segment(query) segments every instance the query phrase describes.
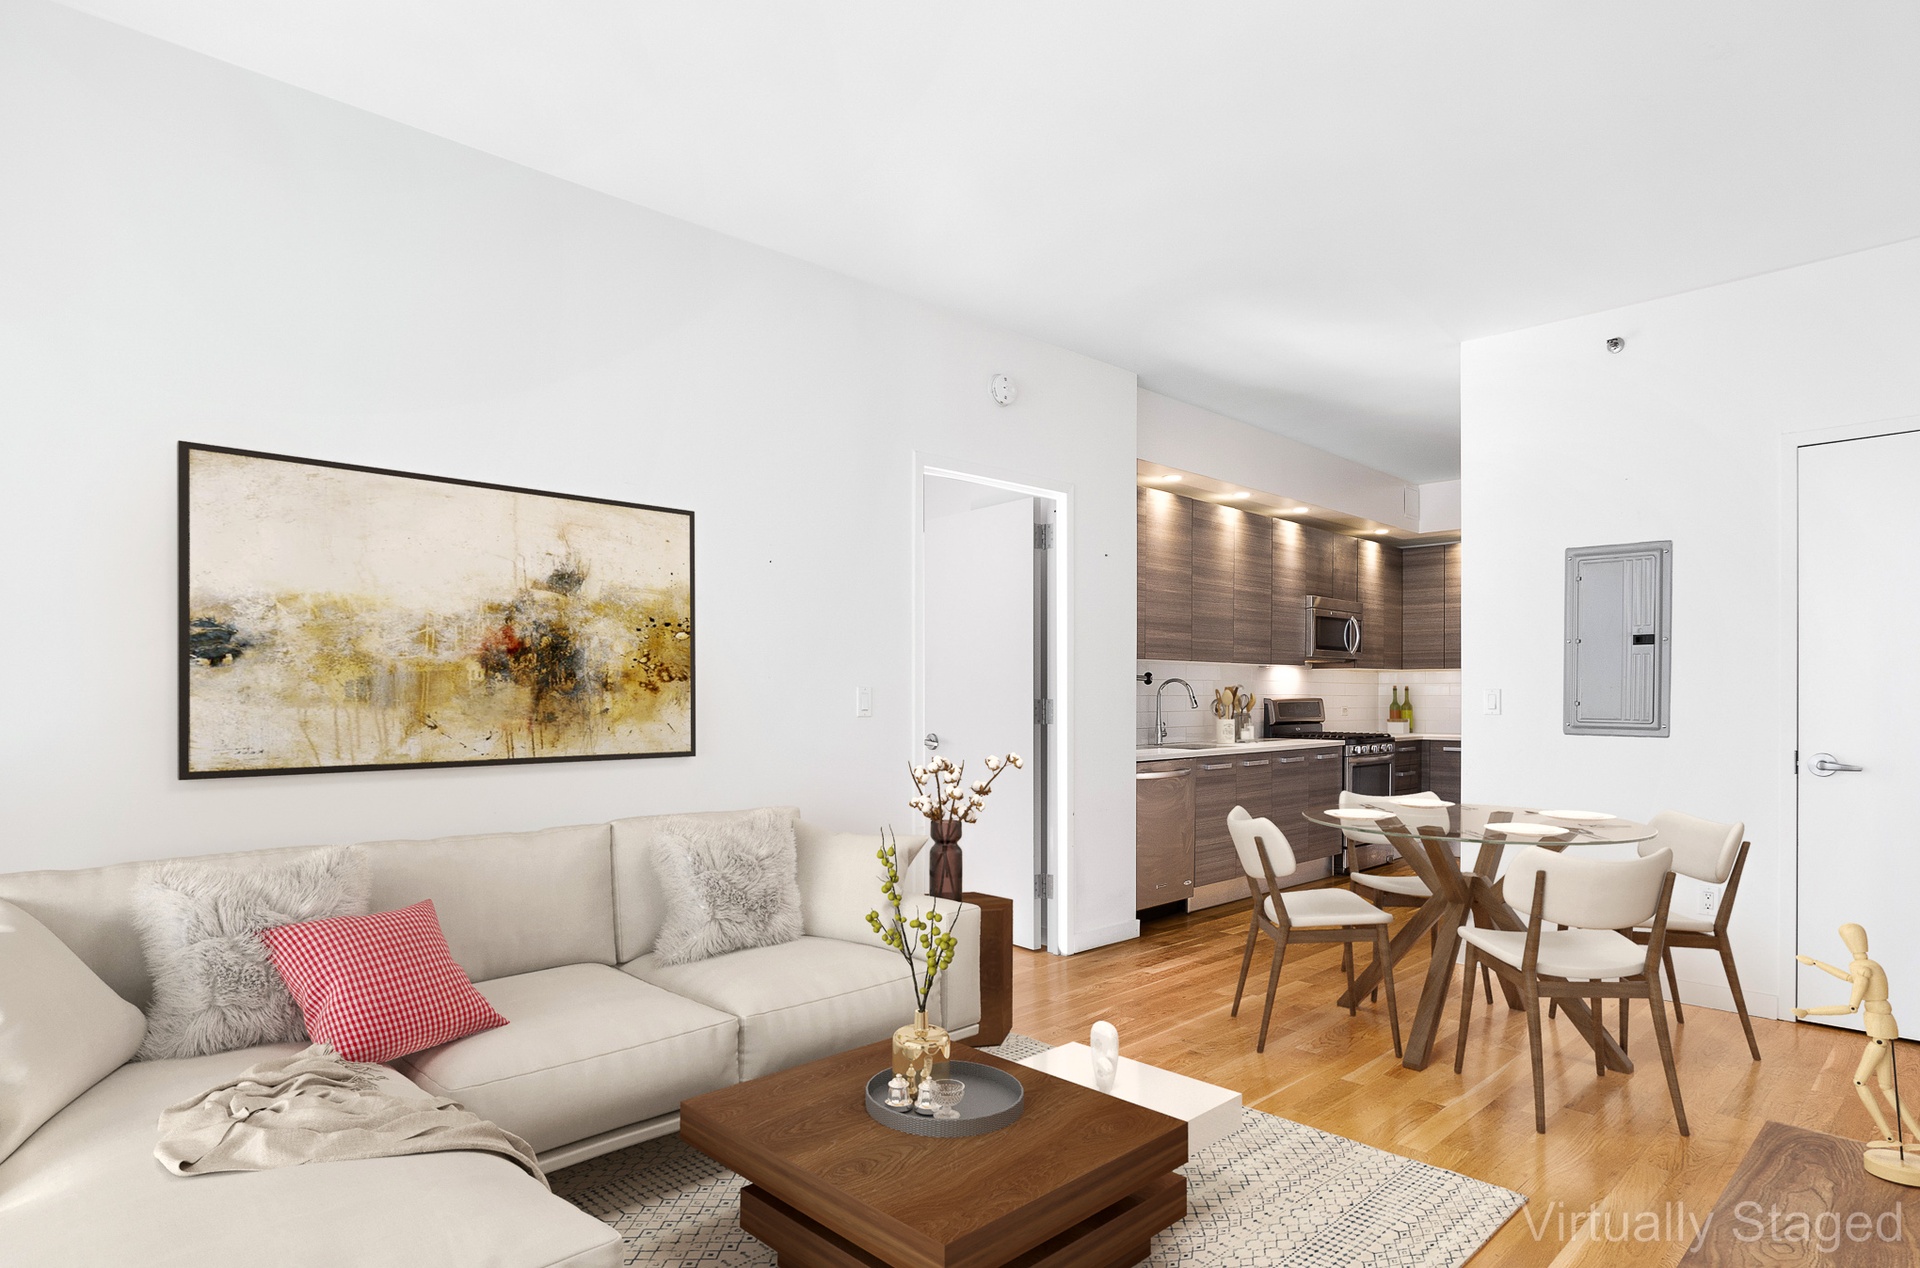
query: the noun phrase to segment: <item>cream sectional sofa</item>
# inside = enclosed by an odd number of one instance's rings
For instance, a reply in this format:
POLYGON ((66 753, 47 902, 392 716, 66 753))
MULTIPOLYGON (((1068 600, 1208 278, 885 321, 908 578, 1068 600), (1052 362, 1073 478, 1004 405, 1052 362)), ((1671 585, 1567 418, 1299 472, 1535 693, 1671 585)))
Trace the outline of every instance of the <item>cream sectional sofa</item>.
MULTIPOLYGON (((663 816, 508 834, 366 844, 376 912, 432 898, 453 955, 508 1024, 391 1063, 390 1086, 449 1096, 527 1140, 549 1170, 676 1130, 681 1099, 886 1037, 911 1016, 913 998, 901 960, 868 931, 863 914, 877 903, 875 838, 824 831, 795 817, 805 935, 796 942, 668 967, 651 954, 665 911, 652 857, 663 816)), ((446 1153, 180 1179, 152 1158, 159 1110, 214 1086, 267 1056, 298 1050, 283 1043, 188 1059, 125 1064, 81 1094, 0 1163, 0 1257, 9 1267, 117 1264, 207 1267, 310 1264, 530 1268, 621 1263, 618 1237, 498 1156, 446 1153)), ((125 1000, 144 1007, 152 989, 130 914, 140 863, 97 869, 0 874, 0 896, 43 923, 125 1000)), ((978 1032, 977 909, 963 911, 959 949, 930 1009, 959 1039, 978 1032)), ((281 858, 298 851, 278 850, 222 858, 281 858)))

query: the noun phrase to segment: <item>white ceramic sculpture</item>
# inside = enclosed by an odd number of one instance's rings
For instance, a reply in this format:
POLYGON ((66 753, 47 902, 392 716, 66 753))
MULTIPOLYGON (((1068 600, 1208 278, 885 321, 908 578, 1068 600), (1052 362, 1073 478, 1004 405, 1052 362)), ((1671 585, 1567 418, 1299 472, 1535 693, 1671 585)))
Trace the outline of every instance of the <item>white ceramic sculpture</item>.
POLYGON ((1111 1023, 1103 1020, 1093 1024, 1089 1041, 1095 1088, 1103 1092, 1111 1092, 1116 1080, 1119 1056, 1119 1038, 1117 1030, 1111 1023))

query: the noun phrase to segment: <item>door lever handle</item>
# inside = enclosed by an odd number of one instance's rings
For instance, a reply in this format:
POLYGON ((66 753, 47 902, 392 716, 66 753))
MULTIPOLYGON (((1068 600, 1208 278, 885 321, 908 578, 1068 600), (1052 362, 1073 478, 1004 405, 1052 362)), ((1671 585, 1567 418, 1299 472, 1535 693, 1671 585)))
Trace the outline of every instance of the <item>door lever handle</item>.
POLYGON ((1835 759, 1832 754, 1823 752, 1815 755, 1810 763, 1810 769, 1813 774, 1820 777, 1827 777, 1839 772, 1859 772, 1865 770, 1861 766, 1844 763, 1835 759))

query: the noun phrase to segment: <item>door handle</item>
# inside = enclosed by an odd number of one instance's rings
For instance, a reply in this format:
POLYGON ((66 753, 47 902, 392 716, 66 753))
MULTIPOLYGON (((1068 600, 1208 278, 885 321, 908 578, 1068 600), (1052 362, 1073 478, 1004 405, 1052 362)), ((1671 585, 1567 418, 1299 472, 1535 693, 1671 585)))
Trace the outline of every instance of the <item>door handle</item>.
POLYGON ((1809 767, 1813 774, 1820 777, 1828 777, 1837 772, 1860 772, 1865 769, 1861 766, 1844 763, 1835 759, 1831 753, 1822 752, 1814 755, 1809 767))
POLYGON ((1191 773, 1190 768, 1172 771, 1136 773, 1136 781, 1150 781, 1188 777, 1191 773))
POLYGON ((1343 753, 1326 753, 1322 754, 1314 754, 1315 760, 1334 760, 1342 757, 1343 753))
POLYGON ((937 751, 940 742, 937 733, 930 733, 922 739, 924 747, 930 752, 937 751))
POLYGON ((1361 628, 1358 618, 1349 617, 1347 621, 1343 642, 1348 653, 1357 655, 1361 649, 1361 628))
POLYGON ((1243 767, 1262 767, 1270 765, 1269 759, 1260 759, 1258 760, 1249 760, 1241 762, 1243 767))

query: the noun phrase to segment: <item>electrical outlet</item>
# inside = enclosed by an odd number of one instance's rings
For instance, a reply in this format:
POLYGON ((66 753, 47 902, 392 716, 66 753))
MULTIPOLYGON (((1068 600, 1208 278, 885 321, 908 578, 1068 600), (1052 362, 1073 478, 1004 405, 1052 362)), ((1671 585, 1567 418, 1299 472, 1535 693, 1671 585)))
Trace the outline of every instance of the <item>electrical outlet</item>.
POLYGON ((1719 893, 1718 889, 1708 888, 1700 892, 1697 901, 1698 914, 1703 917, 1711 917, 1715 915, 1717 908, 1719 893))

